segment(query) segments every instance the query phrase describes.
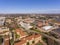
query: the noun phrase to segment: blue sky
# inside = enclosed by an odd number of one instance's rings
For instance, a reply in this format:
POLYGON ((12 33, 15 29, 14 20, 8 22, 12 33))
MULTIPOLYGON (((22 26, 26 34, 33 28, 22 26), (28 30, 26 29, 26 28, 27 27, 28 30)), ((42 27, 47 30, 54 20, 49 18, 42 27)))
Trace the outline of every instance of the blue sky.
POLYGON ((60 13, 60 0, 0 0, 0 13, 60 13))

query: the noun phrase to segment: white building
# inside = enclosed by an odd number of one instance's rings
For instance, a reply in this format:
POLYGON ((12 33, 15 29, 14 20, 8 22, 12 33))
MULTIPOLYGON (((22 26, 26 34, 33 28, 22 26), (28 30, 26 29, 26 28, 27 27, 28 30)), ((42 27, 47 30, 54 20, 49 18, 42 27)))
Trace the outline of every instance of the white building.
POLYGON ((49 30, 55 27, 51 26, 43 26, 45 27, 41 27, 45 30, 49 30))
POLYGON ((4 25, 5 19, 5 17, 0 17, 0 26, 4 25))
POLYGON ((18 23, 24 28, 27 30, 33 27, 33 26, 30 25, 30 24, 22 22, 18 23))
POLYGON ((7 31, 8 33, 9 29, 10 28, 4 27, 0 27, 0 33, 4 33, 2 32, 7 31))

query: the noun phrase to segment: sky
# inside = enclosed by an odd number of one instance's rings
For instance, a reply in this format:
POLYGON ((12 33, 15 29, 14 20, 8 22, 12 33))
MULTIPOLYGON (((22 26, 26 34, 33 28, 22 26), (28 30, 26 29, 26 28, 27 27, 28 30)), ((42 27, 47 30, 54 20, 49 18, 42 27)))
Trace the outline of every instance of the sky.
POLYGON ((0 0, 0 13, 5 13, 3 14, 8 13, 60 13, 60 0, 0 0))

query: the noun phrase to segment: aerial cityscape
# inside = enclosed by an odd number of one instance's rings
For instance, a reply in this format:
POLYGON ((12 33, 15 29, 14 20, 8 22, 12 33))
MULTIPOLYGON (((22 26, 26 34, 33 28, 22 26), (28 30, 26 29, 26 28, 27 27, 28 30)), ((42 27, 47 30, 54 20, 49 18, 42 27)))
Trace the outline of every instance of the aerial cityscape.
POLYGON ((60 0, 0 0, 0 45, 60 45, 60 0))
POLYGON ((46 14, 47 15, 43 14, 8 14, 10 15, 7 14, 3 16, 2 15, 1 13, 0 18, 0 44, 3 45, 60 45, 60 16, 58 13, 57 15, 53 14, 50 15, 46 14))

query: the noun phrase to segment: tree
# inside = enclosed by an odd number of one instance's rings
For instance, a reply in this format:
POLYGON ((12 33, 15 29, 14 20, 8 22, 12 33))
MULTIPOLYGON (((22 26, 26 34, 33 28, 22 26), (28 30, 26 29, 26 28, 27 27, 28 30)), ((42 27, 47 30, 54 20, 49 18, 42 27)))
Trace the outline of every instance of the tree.
POLYGON ((33 43, 35 43, 34 39, 32 42, 33 43))
POLYGON ((27 44, 28 45, 30 45, 28 41, 27 44))
POLYGON ((3 39, 1 35, 0 37, 0 44, 4 43, 3 42, 3 39))
POLYGON ((20 38, 20 34, 19 36, 15 31, 15 36, 16 38, 20 38))
POLYGON ((36 45, 43 45, 41 43, 37 43, 36 45))

